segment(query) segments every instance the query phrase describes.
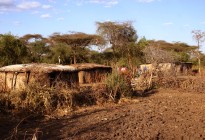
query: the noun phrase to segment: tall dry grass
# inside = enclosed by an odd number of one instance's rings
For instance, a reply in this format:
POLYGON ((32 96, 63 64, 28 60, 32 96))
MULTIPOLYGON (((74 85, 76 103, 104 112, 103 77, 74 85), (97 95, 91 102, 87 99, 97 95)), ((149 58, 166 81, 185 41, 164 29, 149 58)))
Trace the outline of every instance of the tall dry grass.
POLYGON ((60 115, 64 115, 68 114, 77 109, 81 107, 83 107, 95 105, 101 105, 108 102, 113 101, 111 100, 110 99, 110 95, 113 96, 110 92, 110 91, 119 93, 122 91, 122 87, 118 88, 121 90, 115 91, 111 89, 110 85, 108 88, 105 84, 101 84, 96 86, 91 86, 85 87, 75 86, 75 88, 46 87, 42 87, 42 86, 36 83, 34 84, 30 84, 26 89, 20 90, 14 90, 6 92, 1 92, 0 97, 0 112, 17 114, 18 113, 23 112, 23 114, 28 114, 49 115, 55 115, 59 116, 60 115))
POLYGON ((205 76, 196 74, 189 73, 188 75, 183 75, 183 73, 180 75, 176 75, 176 72, 171 71, 166 73, 159 72, 158 75, 154 81, 157 86, 157 87, 164 88, 170 88, 180 90, 185 92, 200 93, 205 93, 205 76))

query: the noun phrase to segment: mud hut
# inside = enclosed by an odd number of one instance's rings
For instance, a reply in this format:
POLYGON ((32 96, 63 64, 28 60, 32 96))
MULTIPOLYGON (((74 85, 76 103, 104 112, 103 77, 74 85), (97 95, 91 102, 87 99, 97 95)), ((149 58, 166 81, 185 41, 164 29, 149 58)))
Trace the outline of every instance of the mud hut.
POLYGON ((79 64, 76 64, 70 65, 74 67, 78 70, 79 84, 89 84, 100 83, 104 80, 107 75, 107 74, 112 72, 112 68, 109 66, 102 65, 98 64, 88 63, 83 63, 79 64))
POLYGON ((174 72, 173 71, 178 75, 187 75, 192 69, 192 63, 190 62, 177 62, 175 63, 160 63, 158 66, 158 67, 160 70, 165 72, 166 71, 170 71, 174 72))
POLYGON ((42 85, 43 86, 51 87, 52 86, 59 86, 60 84, 66 86, 70 86, 76 84, 78 84, 78 73, 75 67, 71 66, 67 66, 51 64, 41 64, 33 63, 31 64, 21 64, 11 65, 0 68, 0 82, 1 80, 0 86, 1 90, 21 89, 26 87, 28 84, 33 83, 38 83, 42 85))
POLYGON ((193 64, 192 62, 179 62, 181 63, 176 63, 176 67, 178 67, 176 69, 178 73, 185 74, 185 75, 191 73, 193 64))

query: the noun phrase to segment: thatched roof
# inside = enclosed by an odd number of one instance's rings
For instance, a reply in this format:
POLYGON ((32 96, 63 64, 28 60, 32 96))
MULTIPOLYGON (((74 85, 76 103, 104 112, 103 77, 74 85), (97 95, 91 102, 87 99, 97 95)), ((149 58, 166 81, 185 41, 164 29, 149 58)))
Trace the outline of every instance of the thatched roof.
POLYGON ((97 69, 95 68, 102 69, 112 69, 110 68, 112 67, 103 65, 92 63, 78 63, 80 64, 75 64, 69 65, 74 67, 78 70, 88 70, 91 69, 89 70, 93 69, 97 69))
POLYGON ((0 68, 0 72, 33 72, 38 73, 36 72, 48 73, 60 71, 59 72, 65 71, 72 72, 70 71, 74 71, 78 70, 76 68, 72 66, 58 65, 54 64, 38 63, 33 63, 29 64, 21 64, 11 65, 0 68))

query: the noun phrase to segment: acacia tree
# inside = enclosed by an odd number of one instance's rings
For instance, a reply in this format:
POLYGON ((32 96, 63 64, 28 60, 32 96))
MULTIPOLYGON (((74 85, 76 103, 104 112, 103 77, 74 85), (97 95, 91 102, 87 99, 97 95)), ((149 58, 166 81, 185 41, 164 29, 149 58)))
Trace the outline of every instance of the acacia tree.
POLYGON ((136 31, 132 25, 132 23, 130 22, 121 22, 123 23, 117 22, 96 22, 97 28, 97 33, 103 37, 107 42, 107 43, 112 45, 111 48, 112 48, 114 57, 116 57, 116 53, 118 52, 123 56, 127 55, 128 59, 130 59, 131 48, 129 47, 131 43, 135 43, 137 39, 137 36, 136 31))
POLYGON ((57 43, 64 43, 69 46, 71 47, 72 55, 73 64, 76 64, 77 62, 77 60, 78 52, 83 51, 81 50, 92 45, 102 45, 104 44, 104 40, 99 36, 97 35, 93 35, 77 32, 73 32, 75 33, 67 34, 60 34, 56 33, 50 36, 50 40, 52 40, 54 44, 57 43))
POLYGON ((38 34, 28 34, 24 35, 21 39, 27 47, 30 52, 32 61, 35 62, 41 62, 42 60, 42 56, 47 54, 49 51, 48 43, 49 43, 48 39, 42 37, 42 35, 38 34))
POLYGON ((200 50, 202 44, 205 40, 205 32, 204 32, 200 30, 194 30, 192 31, 193 37, 192 35, 193 39, 197 42, 197 48, 194 52, 195 55, 198 60, 198 67, 199 73, 201 76, 201 55, 202 57, 200 50))

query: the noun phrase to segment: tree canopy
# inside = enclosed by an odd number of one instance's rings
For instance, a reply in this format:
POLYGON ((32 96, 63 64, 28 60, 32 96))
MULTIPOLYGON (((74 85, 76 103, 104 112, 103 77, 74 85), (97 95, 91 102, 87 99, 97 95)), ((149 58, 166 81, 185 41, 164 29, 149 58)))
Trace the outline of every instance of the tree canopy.
POLYGON ((29 54, 27 48, 24 44, 18 37, 14 36, 11 34, 5 34, 0 36, 0 64, 1 66, 5 65, 21 63, 25 63, 29 60, 27 59, 29 54))
POLYGON ((50 41, 51 39, 54 44, 57 43, 64 43, 72 48, 72 54, 71 54, 73 58, 73 63, 75 64, 77 63, 77 59, 76 57, 80 51, 81 50, 92 45, 103 45, 104 43, 104 41, 100 36, 96 35, 92 35, 83 33, 75 32, 77 33, 65 34, 54 34, 50 36, 50 41))
POLYGON ((15 36, 9 33, 0 35, 0 66, 19 63, 28 63, 32 62, 41 63, 54 63, 67 64, 91 62, 99 63, 109 65, 114 64, 120 66, 126 66, 131 67, 139 65, 143 63, 152 63, 153 61, 158 63, 163 62, 190 62, 188 61, 196 62, 200 60, 205 65, 205 56, 199 50, 205 40, 205 32, 198 30, 192 31, 193 38, 197 44, 196 46, 191 46, 185 43, 181 42, 175 42, 171 43, 163 40, 148 40, 144 37, 138 39, 137 31, 136 31, 131 22, 127 21, 123 22, 96 22, 97 27, 96 34, 88 34, 80 32, 71 32, 64 34, 58 33, 54 33, 48 37, 44 37, 40 34, 27 34, 21 37, 15 36), (97 46, 99 48, 105 48, 100 51, 95 50, 91 49, 97 46))
POLYGON ((97 33, 103 37, 107 42, 107 43, 112 45, 111 47, 113 50, 114 55, 117 51, 121 51, 122 53, 127 50, 127 44, 129 44, 131 42, 136 42, 137 40, 137 36, 136 31, 132 25, 132 23, 130 22, 121 22, 123 23, 117 22, 96 22, 97 28, 97 33))

